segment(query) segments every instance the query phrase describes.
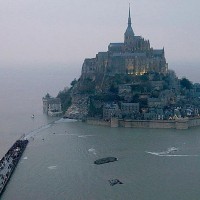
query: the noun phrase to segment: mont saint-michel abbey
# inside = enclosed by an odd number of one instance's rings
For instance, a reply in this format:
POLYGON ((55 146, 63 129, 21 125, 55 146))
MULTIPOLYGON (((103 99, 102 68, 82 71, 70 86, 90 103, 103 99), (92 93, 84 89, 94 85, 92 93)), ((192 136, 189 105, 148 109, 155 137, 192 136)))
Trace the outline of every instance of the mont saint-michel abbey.
POLYGON ((166 74, 168 70, 168 66, 166 62, 165 56, 164 49, 153 49, 150 45, 149 40, 146 40, 140 36, 136 36, 132 28, 131 18, 130 7, 129 8, 128 26, 124 34, 124 43, 110 43, 108 47, 108 52, 99 52, 95 58, 87 58, 84 62, 82 68, 82 79, 89 78, 94 79, 101 74, 113 75, 117 74, 142 75, 149 72, 156 72, 160 74, 166 74))

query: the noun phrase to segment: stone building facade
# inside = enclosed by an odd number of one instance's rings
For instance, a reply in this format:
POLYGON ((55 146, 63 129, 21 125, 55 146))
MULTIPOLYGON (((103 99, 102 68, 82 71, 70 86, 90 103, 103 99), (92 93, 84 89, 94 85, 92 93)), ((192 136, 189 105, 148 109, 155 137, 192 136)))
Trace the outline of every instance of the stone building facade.
POLYGON ((126 115, 130 115, 135 113, 139 113, 139 103, 121 103, 121 113, 126 115))
POLYGON ((118 117, 120 113, 120 110, 118 104, 112 103, 106 103, 103 107, 103 119, 109 119, 109 120, 113 117, 118 117))
POLYGON ((136 36, 132 28, 130 9, 129 6, 129 11, 128 24, 127 28, 124 34, 124 43, 110 43, 108 47, 108 52, 99 52, 95 58, 87 58, 84 62, 82 68, 82 72, 81 79, 89 78, 93 79, 98 78, 99 75, 104 74, 110 75, 121 74, 138 75, 142 75, 148 72, 156 72, 160 74, 166 74, 168 70, 168 65, 166 62, 164 48, 160 49, 153 49, 150 45, 149 40, 146 40, 140 36, 136 36))
POLYGON ((41 100, 43 100, 43 112, 51 116, 58 116, 62 114, 61 103, 61 102, 60 98, 46 97, 45 97, 41 100))

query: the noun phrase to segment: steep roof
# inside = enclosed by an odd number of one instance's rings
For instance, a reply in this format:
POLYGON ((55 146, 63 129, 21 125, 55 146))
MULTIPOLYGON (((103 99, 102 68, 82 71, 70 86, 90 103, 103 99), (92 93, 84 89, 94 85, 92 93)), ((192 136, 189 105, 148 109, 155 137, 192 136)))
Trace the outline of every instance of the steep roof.
POLYGON ((145 57, 146 55, 146 53, 113 53, 113 55, 111 56, 116 57, 121 57, 119 56, 124 57, 145 57))
POLYGON ((116 47, 123 46, 125 44, 123 43, 111 43, 110 42, 109 47, 116 47))
POLYGON ((163 53, 163 49, 155 49, 154 51, 153 49, 153 54, 156 55, 162 55, 163 53))

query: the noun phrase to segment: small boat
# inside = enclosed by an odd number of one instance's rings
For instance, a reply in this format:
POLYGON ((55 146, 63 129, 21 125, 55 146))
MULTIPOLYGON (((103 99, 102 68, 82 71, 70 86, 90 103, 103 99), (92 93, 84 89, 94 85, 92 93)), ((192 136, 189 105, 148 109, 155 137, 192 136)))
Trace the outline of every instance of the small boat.
POLYGON ((34 118, 35 117, 34 114, 30 117, 34 118))
POLYGON ((108 180, 111 186, 113 186, 117 184, 123 184, 120 180, 116 179, 112 179, 114 180, 108 180))
POLYGON ((110 162, 114 162, 118 160, 117 158, 113 157, 105 157, 107 158, 102 158, 95 161, 94 160, 94 164, 100 165, 101 164, 109 163, 110 162))
POLYGON ((179 150, 177 149, 179 148, 174 147, 170 147, 169 149, 168 147, 167 153, 172 153, 179 150))

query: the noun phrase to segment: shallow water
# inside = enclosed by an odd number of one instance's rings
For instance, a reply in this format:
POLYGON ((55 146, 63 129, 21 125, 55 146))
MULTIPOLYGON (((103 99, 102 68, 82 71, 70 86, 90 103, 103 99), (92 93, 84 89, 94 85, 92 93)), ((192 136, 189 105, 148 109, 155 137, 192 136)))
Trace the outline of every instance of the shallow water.
POLYGON ((163 130, 130 129, 89 126, 81 122, 67 122, 63 123, 55 123, 48 127, 32 135, 34 139, 28 146, 23 156, 28 158, 21 160, 2 198, 4 200, 13 199, 13 198, 22 200, 29 199, 64 199, 68 199, 72 200, 81 199, 145 199, 162 199, 166 200, 175 199, 198 199, 200 193, 199 189, 200 165, 200 141, 199 128, 192 129, 188 131, 163 130), (118 157, 118 161, 102 165, 94 165, 94 160, 109 156, 118 157), (108 181, 113 179, 118 179, 125 184, 120 185, 110 186, 108 181), (166 152, 165 156, 160 156, 149 154, 149 152, 166 152), (165 150, 172 147, 178 148, 176 151, 170 152, 165 150), (182 155, 192 155, 188 156, 178 157, 182 155))

